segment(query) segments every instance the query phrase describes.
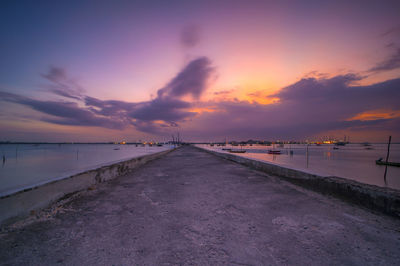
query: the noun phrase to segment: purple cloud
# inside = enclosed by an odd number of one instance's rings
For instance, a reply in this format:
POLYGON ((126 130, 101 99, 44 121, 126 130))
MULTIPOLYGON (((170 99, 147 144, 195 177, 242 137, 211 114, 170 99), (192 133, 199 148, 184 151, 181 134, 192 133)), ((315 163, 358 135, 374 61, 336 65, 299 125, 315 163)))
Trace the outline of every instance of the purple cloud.
POLYGON ((196 126, 194 130, 186 131, 184 133, 200 139, 205 132, 198 129, 207 128, 207 135, 222 138, 226 137, 247 138, 292 138, 297 139, 317 134, 328 130, 358 129, 362 130, 376 128, 383 128, 396 131, 396 122, 400 119, 382 119, 366 121, 349 119, 361 113, 380 109, 393 110, 400 110, 400 89, 400 78, 367 86, 352 86, 353 81, 357 81, 362 77, 352 74, 347 74, 326 79, 306 78, 286 87, 277 93, 268 97, 276 97, 280 99, 278 103, 265 105, 243 101, 208 102, 209 106, 218 106, 218 110, 214 112, 205 112, 196 117, 196 126))
POLYGON ((31 107, 33 109, 56 118, 42 118, 42 121, 44 121, 56 124, 67 125, 98 126, 107 128, 122 129, 126 126, 126 123, 122 117, 116 120, 110 117, 101 116, 97 116, 88 109, 79 107, 77 103, 73 102, 49 101, 45 101, 37 100, 11 93, 4 92, 0 92, 0 99, 7 101, 16 103, 31 107))
POLYGON ((163 88, 157 91, 158 99, 166 96, 173 97, 180 97, 188 95, 193 97, 195 99, 199 99, 202 93, 206 90, 208 83, 212 77, 216 70, 211 66, 211 61, 206 57, 201 57, 191 61, 180 73, 179 73, 163 88))
POLYGON ((140 107, 132 111, 129 115, 133 118, 143 121, 155 121, 160 120, 171 123, 172 122, 177 122, 192 116, 196 114, 196 113, 186 111, 182 111, 191 107, 191 103, 171 98, 156 98, 155 100, 145 103, 140 107))
MULTIPOLYGON (((0 92, 0 100, 21 104, 48 115, 42 120, 50 123, 68 125, 97 126, 106 128, 121 129, 132 126, 141 131, 156 134, 163 134, 187 121, 194 121, 189 129, 180 129, 186 135, 201 138, 208 136, 216 137, 255 138, 300 138, 331 130, 353 129, 362 130, 382 127, 392 130, 399 130, 399 118, 368 120, 349 119, 362 113, 377 110, 400 110, 400 78, 366 86, 353 85, 365 77, 354 74, 340 75, 329 78, 322 76, 318 78, 312 77, 304 78, 289 86, 282 88, 279 92, 265 97, 278 98, 278 102, 267 105, 236 100, 232 100, 203 102, 199 100, 216 71, 207 57, 201 57, 190 62, 165 86, 159 90, 155 99, 143 102, 130 102, 111 100, 104 101, 93 97, 81 95, 78 102, 37 100, 8 92, 0 92), (198 113, 189 111, 194 108, 202 108, 214 111, 198 113), (185 100, 188 96, 196 100, 191 102, 185 100)), ((63 71, 54 70, 45 78, 49 80, 64 84, 65 80, 70 80, 63 71)))
POLYGON ((400 48, 397 48, 395 52, 389 57, 383 61, 377 64, 373 67, 368 70, 371 72, 377 72, 388 71, 400 68, 400 48))
POLYGON ((92 97, 85 97, 85 104, 90 107, 91 111, 97 114, 109 116, 124 117, 125 120, 130 120, 132 125, 141 131, 154 133, 164 131, 168 127, 176 127, 178 123, 195 116, 195 112, 186 111, 193 106, 190 102, 185 101, 179 98, 186 96, 190 96, 195 99, 199 99, 201 95, 207 88, 207 86, 215 71, 211 65, 211 61, 205 57, 201 57, 192 61, 186 66, 164 87, 158 90, 156 98, 148 102, 132 103, 117 101, 102 101, 92 97))
POLYGON ((144 132, 158 133, 162 132, 171 127, 175 128, 181 122, 196 115, 196 113, 187 110, 193 106, 190 102, 180 99, 185 96, 190 96, 194 99, 199 99, 202 93, 207 89, 207 85, 214 72, 214 68, 211 65, 211 61, 205 57, 201 57, 192 61, 186 66, 164 87, 158 90, 157 97, 151 101, 134 103, 130 102, 111 100, 104 101, 93 97, 87 96, 83 94, 84 90, 71 79, 66 74, 64 70, 56 67, 52 67, 47 74, 41 75, 53 84, 48 88, 53 94, 76 100, 81 103, 81 105, 76 102, 66 101, 47 101, 37 100, 27 97, 11 93, 4 92, 0 92, 0 100, 12 102, 27 106, 38 111, 51 116, 41 119, 44 121, 56 124, 87 126, 96 126, 115 129, 122 129, 131 125, 144 132))
POLYGON ((225 90, 214 92, 214 95, 228 95, 234 92, 235 90, 236 89, 232 89, 228 90, 225 90))
POLYGON ((196 25, 187 25, 182 29, 180 37, 181 44, 186 48, 191 48, 195 46, 199 43, 200 39, 200 28, 196 25))
POLYGON ((51 85, 46 86, 47 90, 57 95, 77 100, 83 99, 82 98, 84 91, 84 89, 77 84, 75 80, 68 78, 66 71, 63 68, 51 66, 47 73, 40 75, 44 78, 51 82, 51 85))

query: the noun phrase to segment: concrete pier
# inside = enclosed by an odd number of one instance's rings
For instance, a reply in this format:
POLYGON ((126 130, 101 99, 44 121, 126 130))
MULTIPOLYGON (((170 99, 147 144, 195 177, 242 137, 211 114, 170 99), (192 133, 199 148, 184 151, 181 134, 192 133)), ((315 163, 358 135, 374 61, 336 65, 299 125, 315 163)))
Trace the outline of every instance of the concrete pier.
POLYGON ((158 265, 162 264, 197 265, 327 265, 396 265, 400 264, 400 220, 295 186, 277 177, 265 174, 215 156, 192 147, 182 147, 123 176, 100 184, 40 213, 32 213, 31 217, 2 229, 0 236, 0 263, 7 265, 38 265, 42 264, 89 265, 158 265))

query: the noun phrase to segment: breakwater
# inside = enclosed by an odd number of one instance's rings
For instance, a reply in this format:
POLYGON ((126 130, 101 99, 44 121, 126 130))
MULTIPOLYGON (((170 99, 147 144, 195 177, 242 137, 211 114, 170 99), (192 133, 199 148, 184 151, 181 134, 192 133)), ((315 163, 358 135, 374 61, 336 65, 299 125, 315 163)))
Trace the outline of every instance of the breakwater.
POLYGON ((197 148, 228 160, 233 161, 252 168, 269 174, 278 176, 294 184, 319 192, 330 195, 367 208, 385 213, 393 216, 400 217, 400 191, 393 189, 380 187, 361 183, 351 180, 333 176, 321 176, 309 173, 299 170, 285 167, 271 163, 242 157, 237 155, 218 152, 198 147, 197 148))
POLYGON ((20 217, 27 216, 32 210, 39 210, 60 199, 72 194, 86 189, 92 186, 115 178, 122 175, 126 174, 132 170, 150 161, 158 158, 172 151, 173 149, 137 157, 128 160, 107 165, 80 173, 58 180, 53 181, 40 185, 35 186, 18 191, 11 194, 0 196, 0 224, 8 222, 20 217))

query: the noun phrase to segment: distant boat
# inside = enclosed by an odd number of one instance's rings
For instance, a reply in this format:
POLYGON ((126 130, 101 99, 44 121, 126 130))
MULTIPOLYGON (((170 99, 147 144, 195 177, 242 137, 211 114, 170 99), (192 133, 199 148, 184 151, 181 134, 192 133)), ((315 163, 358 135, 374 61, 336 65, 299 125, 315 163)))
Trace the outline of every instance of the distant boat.
POLYGON ((336 147, 333 147, 334 150, 338 150, 340 148, 336 147))
POLYGON ((230 153, 244 153, 247 151, 245 150, 229 150, 230 153))
POLYGON ((232 149, 228 148, 222 148, 223 151, 230 151, 232 149))
POLYGON ((367 147, 364 149, 369 150, 373 150, 373 148, 371 147, 367 147))
POLYGON ((348 143, 346 142, 338 141, 340 142, 336 142, 335 145, 338 146, 344 146, 348 143))
POLYGON ((281 151, 279 150, 268 150, 268 154, 281 154, 281 151))
POLYGON ((114 148, 114 150, 120 150, 120 148, 114 148))
POLYGON ((157 144, 158 147, 162 147, 164 145, 160 144, 157 144))
POLYGON ((367 142, 365 142, 361 144, 363 145, 361 146, 371 146, 371 144, 367 142))
POLYGON ((394 162, 387 162, 383 161, 383 159, 381 158, 377 160, 376 159, 376 164, 379 165, 384 165, 393 166, 400 167, 400 163, 394 162))

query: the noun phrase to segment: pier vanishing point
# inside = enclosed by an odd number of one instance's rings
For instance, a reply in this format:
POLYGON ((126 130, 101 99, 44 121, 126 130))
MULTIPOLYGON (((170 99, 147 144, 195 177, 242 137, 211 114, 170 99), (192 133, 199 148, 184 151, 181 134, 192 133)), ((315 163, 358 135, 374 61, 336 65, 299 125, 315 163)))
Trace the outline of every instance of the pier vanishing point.
POLYGON ((47 209, 9 226, 0 232, 0 265, 235 265, 400 265, 400 222, 397 218, 374 212, 341 200, 302 188, 275 177, 223 159, 193 147, 184 146, 138 168, 128 174, 95 186, 47 209))

